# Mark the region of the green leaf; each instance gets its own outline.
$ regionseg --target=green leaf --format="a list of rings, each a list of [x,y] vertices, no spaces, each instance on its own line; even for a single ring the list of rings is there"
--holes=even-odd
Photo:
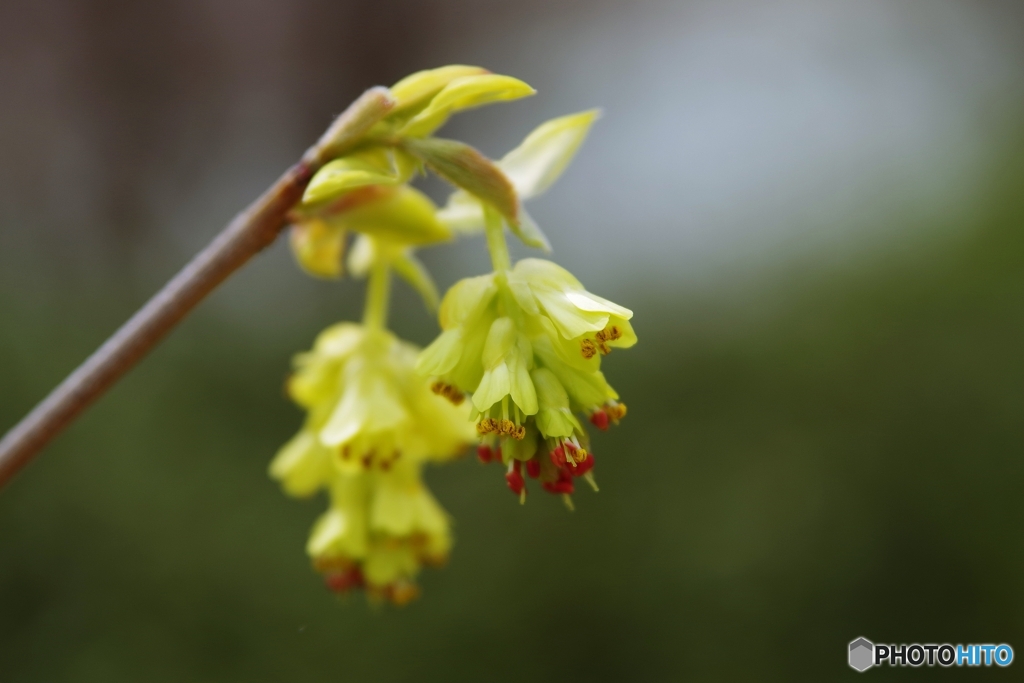
[[[584,140],[590,128],[599,115],[599,110],[591,110],[553,119],[542,124],[529,134],[519,146],[508,153],[497,164],[511,180],[521,199],[526,200],[543,192],[553,184],[566,168]]]
[[[449,65],[443,67],[416,72],[402,79],[390,88],[391,93],[397,102],[391,114],[405,113],[411,109],[426,107],[433,98],[453,80],[468,76],[488,74],[488,70],[481,67],[462,65]]]
[[[375,194],[371,200],[359,203],[326,218],[329,223],[354,231],[406,245],[419,245],[449,240],[452,234],[449,228],[436,219],[437,208],[427,196],[411,187],[403,185],[395,187],[377,186]]]
[[[492,74],[459,77],[448,83],[430,102],[425,108],[408,122],[399,132],[400,136],[422,137],[432,133],[444,124],[453,113],[495,102],[512,100],[535,94],[535,90],[524,82],[511,77]]]
[[[369,185],[390,185],[398,182],[398,174],[392,167],[384,149],[377,149],[362,154],[338,158],[324,165],[314,176],[307,187],[302,200],[307,205],[331,200],[352,189]]]
[[[421,159],[441,177],[493,206],[511,225],[518,225],[519,202],[513,185],[496,165],[472,147],[460,142],[436,138],[406,140],[403,144],[412,154]]]

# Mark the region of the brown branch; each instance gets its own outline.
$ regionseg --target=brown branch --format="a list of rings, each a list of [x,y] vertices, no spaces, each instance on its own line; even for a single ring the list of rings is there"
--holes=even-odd
[[[231,221],[228,226],[95,352],[0,440],[0,488],[4,485],[46,445],[144,356],[218,285],[276,239],[286,222],[286,214],[300,199],[309,180],[318,168],[350,147],[394,106],[394,101],[386,88],[373,88],[366,92],[338,117],[319,141],[309,149],[298,163],[286,171],[263,195]]]

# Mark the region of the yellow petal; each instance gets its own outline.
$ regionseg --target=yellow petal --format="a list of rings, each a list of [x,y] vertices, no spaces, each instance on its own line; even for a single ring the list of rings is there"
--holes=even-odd
[[[462,279],[451,287],[444,297],[442,301],[439,313],[439,321],[442,329],[447,330],[462,324],[479,315],[482,310],[491,304],[497,291],[493,274]]]
[[[508,366],[503,362],[485,371],[473,395],[473,405],[481,412],[485,411],[510,393],[510,375]]]
[[[425,377],[441,376],[450,372],[460,360],[463,350],[463,332],[459,327],[445,331],[420,354],[416,364],[416,369],[419,374]]]
[[[310,431],[303,430],[281,448],[271,463],[269,469],[271,477],[282,482],[283,489],[291,495],[299,497],[309,497],[330,481],[332,471],[328,450],[320,444],[315,434]]]
[[[290,232],[290,245],[298,263],[309,274],[323,278],[338,278],[342,273],[342,259],[345,243],[346,232],[338,227],[332,227],[322,220],[315,219],[293,225]]]

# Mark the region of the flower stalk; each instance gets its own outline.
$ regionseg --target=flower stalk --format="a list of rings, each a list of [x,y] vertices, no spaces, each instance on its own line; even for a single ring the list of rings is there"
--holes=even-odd
[[[485,232],[487,245],[495,272],[502,273],[508,271],[511,267],[511,261],[504,232],[504,225],[500,216],[492,207],[485,207]]]
[[[388,264],[385,260],[381,259],[374,263],[371,268],[368,280],[366,301],[364,310],[363,323],[368,329],[381,330],[386,327],[388,313],[390,292],[390,269]]]

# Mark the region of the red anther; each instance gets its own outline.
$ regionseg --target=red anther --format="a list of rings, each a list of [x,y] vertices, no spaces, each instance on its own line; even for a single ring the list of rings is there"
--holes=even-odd
[[[596,410],[590,417],[590,422],[602,431],[606,431],[609,427],[609,415],[603,410]]]
[[[565,465],[566,459],[564,450],[562,446],[558,446],[553,450],[551,451],[550,456],[553,463],[555,465],[558,467]]]
[[[571,473],[574,476],[581,476],[593,469],[595,462],[594,457],[592,453],[587,453],[587,455],[583,461],[577,464]]]
[[[325,575],[325,583],[332,592],[339,593],[347,592],[349,590],[363,585],[363,577],[361,571],[357,568],[353,568],[340,572],[332,572]]]
[[[557,481],[544,483],[543,488],[547,491],[554,494],[561,494],[566,493],[571,495],[574,491],[574,485],[571,479],[567,481],[560,479]]]
[[[482,444],[477,447],[477,455],[480,462],[485,464],[491,462],[494,458],[494,453],[490,446]]]
[[[514,494],[519,495],[523,490],[525,486],[525,482],[521,474],[517,469],[508,472],[505,476],[506,481],[509,488]]]
[[[542,487],[549,492],[557,494],[567,493],[571,494],[574,490],[573,477],[568,466],[559,467],[557,480],[552,482],[545,482]]]
[[[526,462],[526,466],[527,472],[529,477],[535,479],[539,477],[540,471],[540,461],[535,457]]]

